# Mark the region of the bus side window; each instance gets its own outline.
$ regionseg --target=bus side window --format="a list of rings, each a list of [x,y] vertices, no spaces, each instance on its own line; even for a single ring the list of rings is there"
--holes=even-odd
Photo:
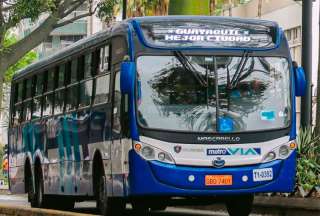
[[[55,68],[50,69],[47,73],[47,92],[55,90],[54,89],[54,85],[55,81],[54,78],[55,72]]]
[[[45,91],[42,101],[43,99],[42,108],[42,116],[44,117],[48,117],[52,115],[53,113],[53,104],[54,100],[53,95],[53,87],[54,79],[52,75],[50,74],[54,71],[46,71],[45,74],[45,78],[44,87]],[[50,84],[48,83],[51,82]]]
[[[11,114],[11,123],[13,126],[17,126],[19,122],[19,120],[20,112],[19,114],[20,109],[18,104],[17,106],[18,101],[19,87],[19,83],[15,83],[13,89],[14,87],[14,94],[12,106],[13,108]]]
[[[56,69],[55,82],[54,102],[54,114],[57,115],[61,114],[64,112],[65,98],[65,88],[64,86],[66,81],[65,79],[66,75],[65,72],[66,68],[66,64],[61,64],[63,65],[59,65]]]
[[[43,73],[41,73],[36,75],[35,75],[33,79],[34,81],[34,87],[33,102],[32,115],[32,119],[37,119],[41,118],[42,106],[42,95],[44,87],[44,77]]]
[[[121,36],[117,36],[117,37],[112,38],[112,58],[112,65],[114,65],[118,64],[122,62],[124,58],[124,56],[126,56],[128,52],[127,46],[127,42],[125,38],[126,37]]]
[[[92,70],[93,66],[92,65],[92,61],[93,53],[89,53],[85,55],[84,58],[84,79],[86,79],[92,77],[93,73],[92,75]]]
[[[118,133],[121,133],[121,100],[120,81],[120,72],[117,70],[116,74],[115,72],[114,89],[114,97],[113,116],[113,130]]]
[[[31,116],[32,98],[32,80],[33,79],[29,78],[23,81],[24,85],[23,83],[24,89],[24,97],[23,106],[22,121],[27,121],[31,120]]]
[[[95,78],[95,90],[94,105],[105,103],[109,102],[109,89],[110,77],[110,73],[103,75]]]
[[[98,74],[100,59],[100,49],[96,49],[92,54],[91,65],[91,75],[94,76]]]
[[[100,48],[100,58],[99,69],[98,74],[105,73],[108,71],[110,71],[111,66],[110,61],[110,50],[111,52],[110,45],[109,44],[105,45],[106,46]]]
[[[67,63],[66,72],[66,81],[67,85],[66,92],[66,100],[65,109],[67,112],[76,110],[78,107],[78,96],[79,90],[78,73],[77,68],[78,70],[78,61],[79,60],[75,59],[71,62],[69,62]]]

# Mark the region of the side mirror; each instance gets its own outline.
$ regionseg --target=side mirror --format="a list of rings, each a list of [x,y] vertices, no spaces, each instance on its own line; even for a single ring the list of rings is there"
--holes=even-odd
[[[121,64],[120,83],[121,83],[120,86],[122,94],[129,94],[129,95],[134,93],[135,74],[135,63],[133,62],[124,62]]]
[[[306,91],[306,84],[307,86],[306,79],[304,69],[301,67],[297,67],[299,68],[295,68],[294,72],[295,84],[295,95],[298,96],[304,96]]]
[[[121,93],[127,95],[128,95],[128,101],[129,105],[128,107],[130,127],[130,135],[133,140],[139,140],[139,135],[137,126],[136,121],[137,123],[137,118],[135,108],[135,90],[136,70],[135,62],[125,61],[121,64],[120,81],[120,85]]]

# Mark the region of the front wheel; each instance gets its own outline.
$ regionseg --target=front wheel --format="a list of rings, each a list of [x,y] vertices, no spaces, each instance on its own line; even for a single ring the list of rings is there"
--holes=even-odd
[[[254,195],[250,194],[251,195],[247,195],[235,196],[227,198],[226,204],[227,210],[230,216],[247,216],[251,213],[253,204]]]
[[[125,209],[125,204],[126,204],[122,198],[108,197],[107,193],[105,176],[101,176],[98,183],[97,198],[97,206],[100,212],[103,216],[119,216],[123,214]]]

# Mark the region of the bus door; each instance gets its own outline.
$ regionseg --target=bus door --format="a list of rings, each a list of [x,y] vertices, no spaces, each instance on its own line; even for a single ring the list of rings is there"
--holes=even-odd
[[[124,139],[124,129],[122,124],[123,112],[123,102],[124,98],[122,98],[120,88],[120,67],[123,60],[127,52],[127,45],[125,38],[119,36],[112,39],[112,61],[113,93],[112,124],[112,142],[111,149],[112,165],[113,187],[113,196],[126,196],[126,185],[129,169],[128,159],[128,155],[129,149],[131,145],[126,145],[129,143],[128,139]]]
[[[112,110],[110,89],[111,77],[111,67],[109,63],[110,59],[109,57],[110,55],[109,43],[97,49],[96,53],[93,57],[93,62],[98,62],[97,64],[98,66],[94,75],[94,82],[93,101],[90,120],[90,129],[89,152],[94,153],[96,149],[99,149],[101,153],[104,160],[110,160],[111,130],[111,110]],[[104,169],[106,179],[111,179],[111,162],[106,162]]]

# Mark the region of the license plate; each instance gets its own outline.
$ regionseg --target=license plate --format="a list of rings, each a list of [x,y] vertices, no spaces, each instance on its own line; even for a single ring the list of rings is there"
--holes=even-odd
[[[253,181],[256,182],[261,181],[265,181],[272,180],[273,178],[273,169],[271,168],[265,168],[263,169],[254,169],[253,172]]]
[[[232,175],[206,175],[205,178],[205,185],[208,186],[215,186],[219,185],[220,186],[228,185],[232,185],[233,181],[232,180]]]

